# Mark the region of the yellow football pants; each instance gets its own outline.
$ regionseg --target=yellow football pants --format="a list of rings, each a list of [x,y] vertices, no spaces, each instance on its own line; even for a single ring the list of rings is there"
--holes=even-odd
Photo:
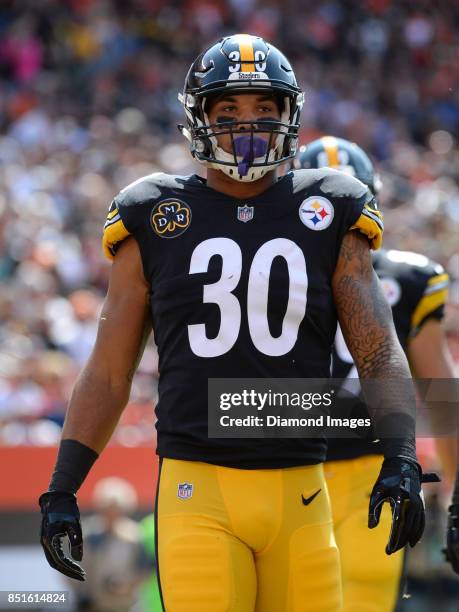
[[[166,612],[337,612],[342,610],[339,558],[333,534],[330,508],[322,464],[318,465],[272,470],[247,470],[227,468],[198,462],[163,459],[160,474],[157,501],[157,541],[159,577]]]
[[[368,529],[368,511],[370,494],[379,473],[383,458],[379,456],[364,456],[356,459],[328,462],[324,465],[324,469],[331,501],[336,542],[340,553],[341,561],[344,608],[344,612],[393,612],[398,597],[403,566],[403,550],[389,556],[385,552],[385,547],[389,537],[391,525],[391,513],[389,504],[384,504],[379,525],[373,530]]]

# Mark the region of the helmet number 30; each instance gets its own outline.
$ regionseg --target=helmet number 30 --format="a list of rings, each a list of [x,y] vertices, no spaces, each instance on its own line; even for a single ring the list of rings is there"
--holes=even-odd
[[[266,68],[266,53],[261,50],[256,50],[253,57],[255,69],[258,72],[265,72]],[[241,58],[239,50],[232,50],[228,55],[230,60],[236,63],[229,65],[228,69],[230,73],[239,72],[241,71]]]
[[[308,279],[305,259],[302,251],[294,241],[283,238],[276,238],[265,243],[256,252],[250,268],[247,292],[247,312],[249,332],[254,345],[261,353],[271,356],[285,355],[293,348],[297,340],[299,327],[306,313]],[[228,238],[214,238],[203,241],[193,251],[190,264],[190,274],[207,273],[211,258],[216,255],[222,257],[222,270],[220,279],[214,283],[203,286],[203,302],[216,304],[220,310],[220,325],[218,333],[214,338],[207,338],[205,323],[200,323],[188,325],[189,342],[193,353],[198,356],[208,358],[220,356],[228,352],[235,344],[239,335],[241,324],[241,304],[233,292],[239,283],[242,271],[242,253],[238,243]],[[277,337],[271,336],[268,320],[268,295],[271,269],[273,261],[277,256],[283,258],[287,265],[289,280],[289,291],[287,307],[282,324],[281,334]]]

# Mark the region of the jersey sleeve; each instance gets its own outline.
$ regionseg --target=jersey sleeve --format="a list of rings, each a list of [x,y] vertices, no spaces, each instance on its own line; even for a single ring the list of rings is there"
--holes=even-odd
[[[120,245],[131,233],[125,225],[126,219],[123,220],[123,209],[116,197],[111,203],[103,229],[102,246],[104,254],[109,260],[113,260],[117,249]]]
[[[108,260],[113,260],[117,250],[124,240],[131,235],[139,241],[145,236],[145,230],[149,227],[150,213],[152,207],[162,193],[162,184],[175,178],[161,173],[154,173],[138,179],[121,190],[114,198],[109,209],[103,231],[102,244],[103,251]]]
[[[411,318],[411,327],[410,336],[416,335],[426,321],[431,318],[441,320],[444,315],[444,309],[448,294],[449,279],[448,275],[439,264],[435,264],[432,271],[426,279],[423,292],[412,313]]]
[[[382,244],[382,238],[384,227],[382,214],[378,209],[377,203],[375,198],[371,197],[368,202],[365,202],[359,216],[353,225],[348,229],[351,230],[358,231],[367,236],[371,247],[374,250],[378,250]]]
[[[321,185],[321,195],[331,199],[341,210],[340,234],[342,238],[347,231],[358,231],[367,236],[370,246],[373,250],[379,249],[382,243],[383,226],[383,218],[374,195],[366,185],[357,179],[343,172],[328,167],[317,170],[315,178]],[[311,172],[306,169],[302,172]]]

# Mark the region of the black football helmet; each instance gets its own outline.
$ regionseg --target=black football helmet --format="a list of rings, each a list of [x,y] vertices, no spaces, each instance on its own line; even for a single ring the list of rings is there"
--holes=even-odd
[[[292,164],[296,168],[318,168],[328,166],[347,173],[354,176],[369,187],[374,195],[381,189],[382,184],[378,174],[376,173],[373,165],[367,154],[356,144],[350,141],[340,138],[336,138],[332,136],[325,136],[306,145],[302,145],[299,150],[298,155]]]
[[[186,113],[187,125],[178,126],[183,135],[189,140],[192,155],[201,162],[211,167],[221,170],[233,179],[248,182],[258,180],[277,165],[296,155],[299,124],[299,116],[303,103],[303,94],[297,84],[295,76],[289,62],[279,50],[259,37],[243,34],[223,38],[202,53],[192,64],[187,75],[183,92],[179,97]],[[280,121],[232,121],[210,124],[206,110],[206,103],[209,97],[229,92],[233,94],[267,92],[276,95],[280,101],[281,115]],[[232,152],[226,152],[218,145],[216,134],[231,134]],[[257,136],[257,133],[270,133],[268,142]]]

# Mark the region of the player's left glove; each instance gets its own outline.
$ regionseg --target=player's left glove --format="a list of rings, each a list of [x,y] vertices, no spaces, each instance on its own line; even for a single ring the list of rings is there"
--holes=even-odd
[[[378,525],[383,504],[389,502],[392,509],[392,523],[390,535],[385,551],[389,555],[404,547],[408,543],[413,547],[419,540],[423,533],[425,525],[425,511],[424,500],[421,488],[421,483],[428,482],[439,482],[437,474],[423,474],[420,466],[415,461],[402,457],[392,457],[384,460],[381,470],[370,497],[368,527],[372,529]]]
[[[42,515],[42,519],[40,539],[47,560],[50,566],[67,576],[81,581],[85,581],[85,572],[81,567],[65,554],[62,545],[62,540],[67,537],[69,541],[71,556],[77,561],[81,561],[83,556],[83,544],[79,510],[77,504],[75,495],[67,492],[52,491],[42,494],[39,499]]]
[[[452,504],[448,510],[448,518],[445,554],[447,560],[451,565],[454,572],[459,574],[459,504]]]

